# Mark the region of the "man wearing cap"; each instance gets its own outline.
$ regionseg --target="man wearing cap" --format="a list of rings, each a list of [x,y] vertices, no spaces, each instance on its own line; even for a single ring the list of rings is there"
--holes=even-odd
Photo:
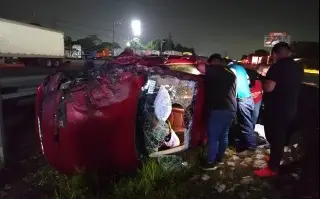
[[[303,69],[300,64],[294,61],[291,55],[289,43],[281,42],[275,45],[272,50],[271,55],[275,63],[271,66],[266,75],[266,78],[263,84],[264,96],[264,115],[263,115],[265,131],[266,136],[270,144],[270,159],[266,168],[254,172],[256,176],[267,177],[275,175],[280,165],[286,140],[287,131],[290,125],[293,121],[296,115],[298,106],[298,100],[300,91],[300,87],[303,76]]]
[[[205,108],[207,116],[207,130],[206,128],[208,139],[208,155],[206,160],[201,165],[202,170],[214,170],[216,163],[221,162],[226,150],[228,143],[228,137],[229,129],[236,114],[237,107],[236,96],[236,78],[230,69],[225,66],[222,59],[220,54],[212,54],[208,60],[207,65],[199,65],[198,70],[204,75],[205,85]]]

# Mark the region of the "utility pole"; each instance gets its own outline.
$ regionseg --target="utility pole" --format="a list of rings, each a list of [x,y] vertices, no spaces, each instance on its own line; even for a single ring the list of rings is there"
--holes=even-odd
[[[115,42],[115,23],[117,22],[113,21],[112,36],[112,52],[114,57],[115,53],[114,44]]]

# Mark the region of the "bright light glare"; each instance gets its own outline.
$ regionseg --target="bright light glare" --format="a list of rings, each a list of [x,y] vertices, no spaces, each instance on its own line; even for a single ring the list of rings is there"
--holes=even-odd
[[[133,35],[136,36],[140,36],[141,34],[141,24],[140,20],[132,20],[131,25],[133,31]]]
[[[130,47],[130,42],[127,42],[126,45],[128,47]]]

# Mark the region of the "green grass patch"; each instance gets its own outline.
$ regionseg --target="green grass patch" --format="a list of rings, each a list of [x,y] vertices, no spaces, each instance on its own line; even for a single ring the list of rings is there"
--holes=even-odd
[[[252,163],[248,163],[243,159],[236,159],[234,149],[228,149],[223,164],[220,164],[216,170],[207,172],[201,171],[198,166],[200,159],[205,155],[204,148],[198,148],[181,154],[181,157],[190,165],[177,170],[169,170],[158,162],[157,159],[150,159],[133,175],[120,178],[117,177],[105,179],[104,175],[99,173],[91,174],[87,174],[79,171],[77,175],[71,176],[62,175],[48,167],[43,168],[38,174],[41,184],[46,184],[50,183],[54,185],[54,198],[61,199],[100,199],[104,198],[113,199],[190,199],[198,198],[207,199],[212,198],[219,199],[232,198],[236,199],[240,198],[255,199],[259,199],[264,197],[269,198],[277,197],[280,193],[272,187],[268,181],[254,177],[253,172]],[[253,163],[256,157],[255,156],[251,157]],[[265,152],[260,150],[259,155]]]

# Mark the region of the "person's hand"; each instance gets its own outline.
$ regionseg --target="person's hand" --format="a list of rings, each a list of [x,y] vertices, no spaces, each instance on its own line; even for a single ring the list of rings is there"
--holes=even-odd
[[[205,74],[206,70],[206,65],[202,63],[200,65],[199,63],[197,67],[198,71],[202,74]]]
[[[260,65],[259,67],[258,65],[257,72],[258,74],[262,76],[266,76],[267,73],[270,67],[271,66],[265,65]]]
[[[259,96],[259,95],[263,93],[259,91],[257,92],[251,93],[252,97],[255,98]]]

